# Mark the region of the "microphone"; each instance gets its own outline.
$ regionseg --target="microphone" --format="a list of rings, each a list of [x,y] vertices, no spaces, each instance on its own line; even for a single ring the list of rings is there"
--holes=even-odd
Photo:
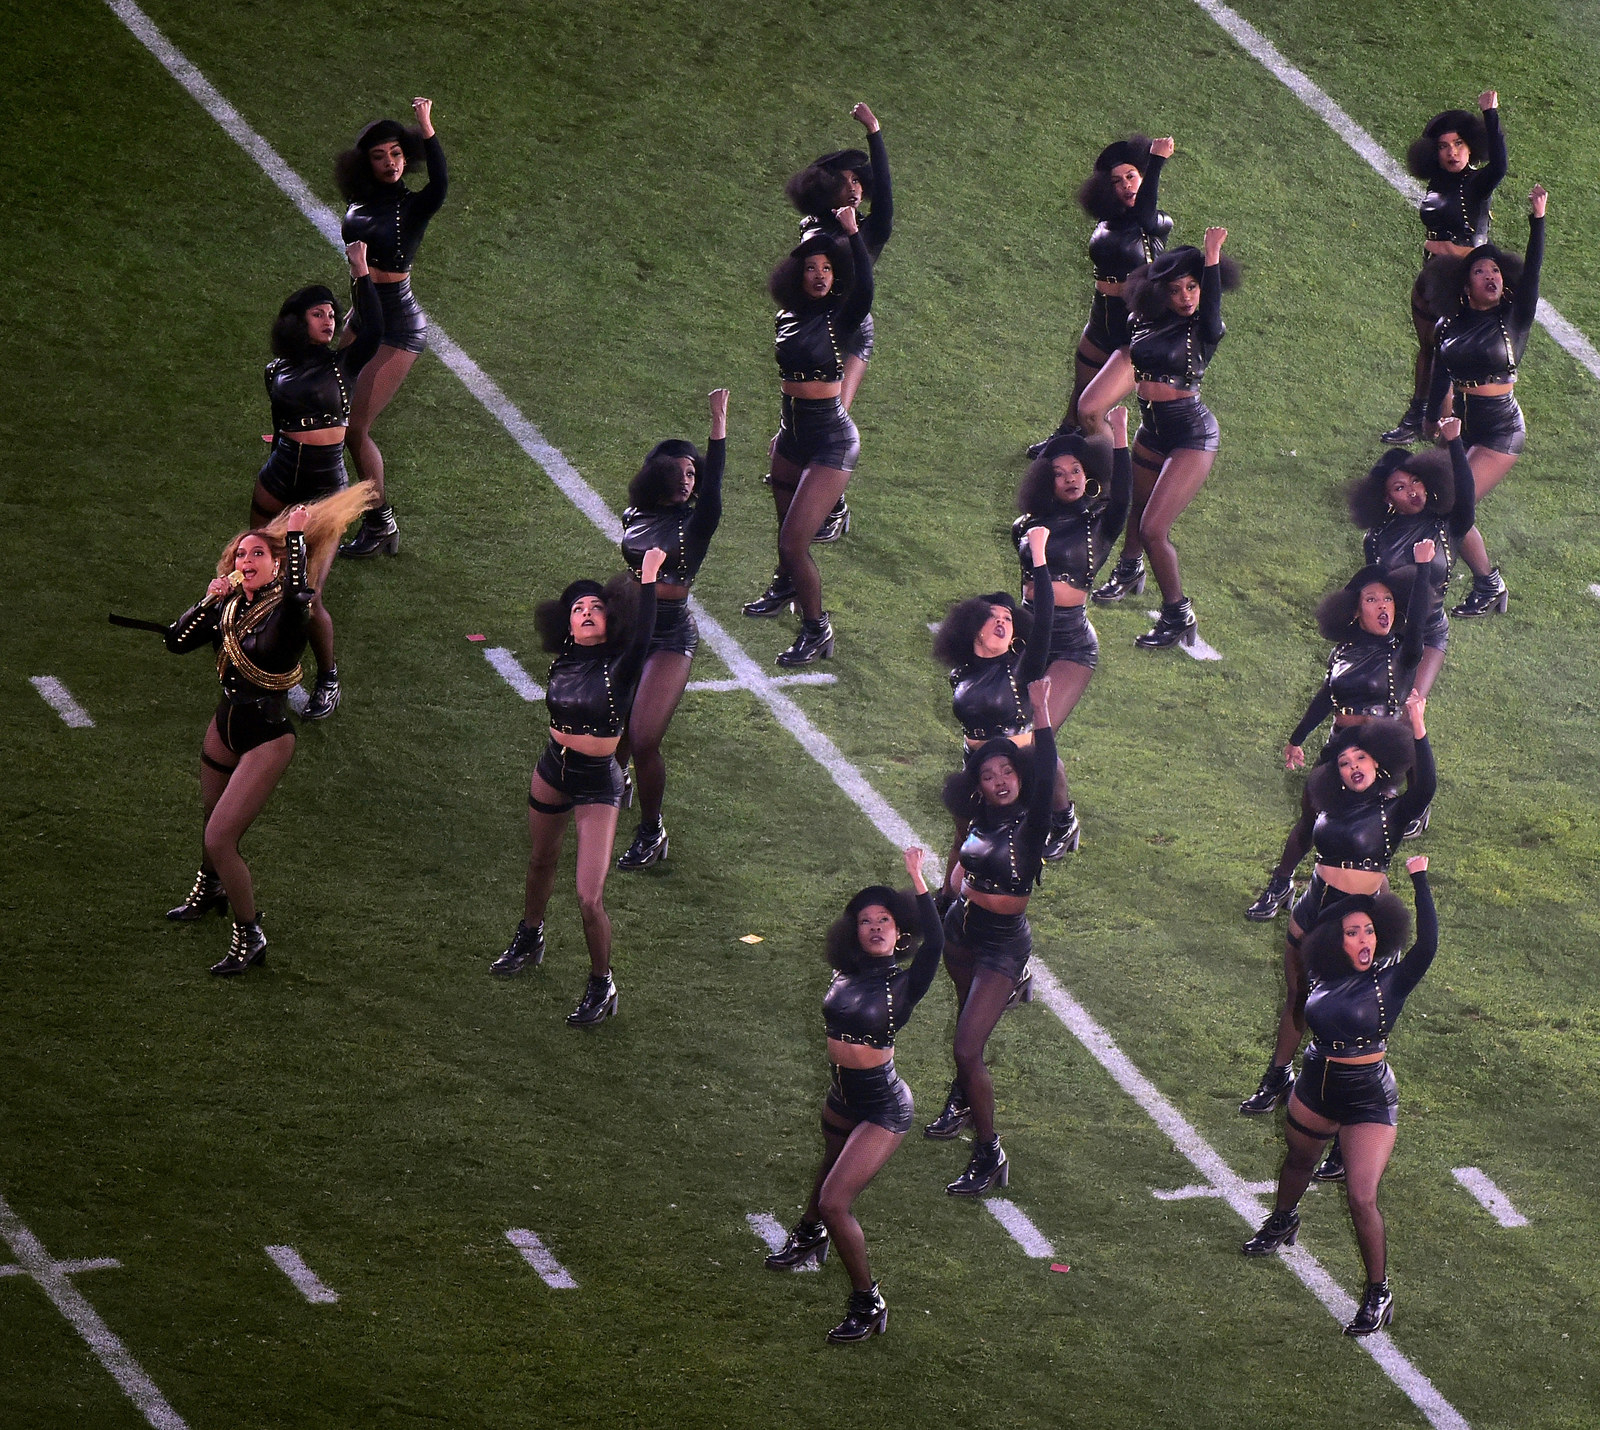
[[[222,596],[213,596],[208,593],[202,604],[207,605],[215,604],[226,599],[243,586],[244,582],[243,574],[237,570],[229,571],[225,579],[229,582],[230,590]]]

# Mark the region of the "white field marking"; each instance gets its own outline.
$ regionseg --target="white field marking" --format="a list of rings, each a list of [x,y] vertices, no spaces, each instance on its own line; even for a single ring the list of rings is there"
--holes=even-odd
[[[1174,1201],[1198,1198],[1219,1198],[1224,1194],[1215,1187],[1199,1184],[1190,1184],[1179,1188],[1169,1190],[1152,1189],[1152,1196],[1162,1201]],[[1244,1182],[1245,1189],[1254,1195],[1262,1195],[1275,1191],[1276,1185],[1275,1181]]]
[[[90,1258],[58,1261],[53,1264],[63,1275],[72,1275],[87,1271],[103,1269],[120,1269],[121,1263],[117,1258]],[[0,1277],[30,1274],[27,1267],[16,1264],[0,1265]]]
[[[1223,659],[1221,653],[1200,638],[1197,632],[1192,643],[1177,642],[1177,648],[1197,661],[1219,661]],[[1146,612],[1153,621],[1159,619],[1160,613],[1157,609]]]
[[[1596,598],[1600,598],[1600,583],[1591,583],[1588,588],[1589,593]]]
[[[509,649],[500,647],[485,647],[482,652],[487,661],[524,701],[532,703],[542,700],[545,694],[544,688],[531,677]]]
[[[551,1289],[576,1289],[578,1284],[571,1275],[543,1244],[535,1233],[526,1229],[512,1228],[505,1233],[506,1239],[519,1250],[524,1259]]]
[[[1516,1210],[1509,1199],[1481,1169],[1474,1167],[1453,1168],[1452,1175],[1494,1218],[1502,1228],[1515,1228],[1528,1225],[1528,1219]]]
[[[1007,1199],[995,1197],[983,1199],[983,1205],[1017,1243],[1028,1257],[1036,1259],[1047,1259],[1055,1254],[1054,1249],[1049,1241],[1020,1208]]]
[[[1036,961],[1036,985],[1045,990],[1045,1003],[1209,1181],[1223,1189],[1224,1200],[1252,1227],[1264,1217],[1264,1209],[1213,1148],[1180,1116],[1092,1018],[1063,988],[1042,961]],[[779,722],[892,845],[900,849],[914,843],[932,851],[938,842],[919,838],[909,822],[880,795],[834,744],[691,596],[690,603],[705,639],[733,674],[765,703]],[[620,540],[620,522],[559,451],[550,446],[485,373],[436,327],[429,332],[442,359],[514,439],[612,543]],[[1359,1342],[1438,1430],[1471,1430],[1467,1423],[1382,1331]],[[242,127],[242,120],[129,0],[107,0],[108,5],[209,113],[214,103]],[[1301,1246],[1280,1258],[1339,1321],[1354,1314],[1355,1303]],[[273,163],[294,181],[278,185],[326,233],[316,212],[332,217],[253,130],[244,138],[218,119],[252,156],[264,148],[272,161],[261,165],[278,182]],[[944,873],[931,851],[923,867],[930,882]],[[337,225],[328,239],[337,243]]]
[[[0,1233],[20,1266],[21,1273],[32,1277],[78,1333],[155,1430],[186,1430],[186,1424],[117,1337],[68,1278],[75,1269],[86,1270],[118,1265],[114,1260],[99,1258],[91,1262],[57,1261],[48,1256],[41,1241],[23,1223],[0,1196]]]
[[[824,672],[806,672],[802,673],[770,677],[771,684],[777,686],[794,686],[799,685],[816,686],[831,685],[837,683],[837,675]],[[735,679],[716,679],[689,682],[686,689],[691,692],[733,692],[747,689],[742,681]]]
[[[70,728],[94,728],[94,721],[58,678],[51,676],[36,676],[30,678],[30,682],[42,697],[56,712]]]
[[[298,716],[303,714],[309,703],[310,694],[303,686],[297,685],[287,693],[287,703],[292,711]]]
[[[1412,205],[1419,204],[1426,191],[1379,144],[1302,71],[1295,67],[1263,34],[1221,0],[1194,0],[1222,29],[1342,138],[1365,162]],[[1537,318],[1554,340],[1596,378],[1600,380],[1600,353],[1585,335],[1542,298],[1537,305]]]
[[[333,1304],[339,1300],[338,1294],[325,1285],[310,1268],[294,1247],[286,1245],[269,1245],[264,1248],[269,1257],[304,1296],[307,1301],[316,1304]]]
[[[770,1213],[747,1213],[746,1220],[751,1229],[763,1242],[771,1253],[779,1251],[787,1241],[789,1231]],[[822,1269],[814,1256],[799,1266],[791,1269],[796,1272],[816,1272]]]

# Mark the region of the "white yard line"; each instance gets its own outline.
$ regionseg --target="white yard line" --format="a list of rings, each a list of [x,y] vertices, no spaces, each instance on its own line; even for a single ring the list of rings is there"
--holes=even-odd
[[[1047,1259],[1056,1254],[1050,1242],[1020,1208],[1006,1198],[988,1197],[983,1200],[983,1205],[1017,1243],[1028,1257],[1036,1259]]]
[[[1220,1198],[1223,1194],[1218,1188],[1199,1184],[1190,1184],[1179,1188],[1169,1190],[1152,1189],[1152,1196],[1158,1200],[1173,1201],[1202,1198]],[[1245,1189],[1253,1194],[1262,1195],[1273,1192],[1276,1186],[1275,1181],[1244,1182]]]
[[[1600,600],[1600,583],[1591,583],[1588,588],[1589,593]]]
[[[778,1252],[787,1241],[789,1231],[770,1213],[747,1213],[746,1220],[752,1232],[764,1242],[770,1252]],[[822,1268],[815,1257],[792,1269],[797,1272],[815,1272]]]
[[[1452,1175],[1494,1218],[1502,1228],[1516,1228],[1528,1225],[1528,1219],[1516,1210],[1509,1199],[1481,1169],[1474,1167],[1453,1168]]]
[[[1059,984],[1042,961],[1035,960],[1035,983],[1051,1010],[1143,1108],[1208,1182],[1221,1188],[1229,1205],[1252,1227],[1264,1217],[1264,1209],[1211,1146],[1172,1107],[1081,1006]],[[691,596],[691,605],[704,638],[730,671],[766,704],[780,723],[891,844],[900,849],[914,843],[933,850],[939,842],[919,838],[909,822],[882,797],[806,714]],[[559,451],[551,447],[484,372],[436,327],[429,331],[436,351],[535,462],[613,544],[620,539],[620,522]],[[1361,1339],[1360,1344],[1438,1430],[1467,1430],[1468,1423],[1383,1333]],[[244,122],[130,0],[107,0],[108,4],[172,74],[216,118],[216,105],[242,127]],[[336,224],[329,242],[337,242],[337,226],[330,211],[315,200],[260,136],[247,129],[245,139],[219,116],[218,121],[252,156],[265,149],[272,162],[261,160],[264,169],[323,232],[327,232],[314,210]],[[1302,1246],[1282,1256],[1283,1262],[1341,1322],[1354,1314],[1355,1304]],[[926,863],[930,881],[943,873],[931,852]],[[287,170],[291,184],[279,179],[277,169]]]
[[[75,699],[62,681],[52,676],[36,676],[30,678],[30,682],[41,696],[56,712],[67,726],[73,728],[94,728],[94,722],[87,712]]]
[[[307,1301],[316,1304],[332,1304],[338,1302],[339,1296],[319,1279],[294,1247],[286,1245],[269,1245],[264,1248],[267,1255],[304,1296]]]
[[[117,1258],[89,1258],[57,1261],[53,1264],[63,1275],[73,1275],[92,1270],[109,1269],[120,1269],[121,1263]],[[28,1268],[17,1264],[0,1265],[0,1277],[30,1274]]]
[[[486,647],[483,651],[485,659],[524,701],[534,703],[543,699],[546,691],[528,673],[509,649],[500,647]]]
[[[544,1245],[535,1233],[526,1229],[515,1228],[505,1231],[506,1239],[519,1250],[524,1259],[551,1289],[576,1289],[578,1284],[574,1278]]]
[[[1374,139],[1302,71],[1290,63],[1267,37],[1221,0],[1194,0],[1222,29],[1331,128],[1362,159],[1413,206],[1419,204],[1425,191]],[[1591,341],[1543,298],[1538,305],[1537,318],[1554,340],[1596,378],[1600,380],[1600,353]]]
[[[74,1270],[98,1269],[119,1264],[103,1257],[88,1262],[56,1261],[49,1257],[39,1239],[23,1224],[4,1199],[0,1197],[0,1235],[10,1247],[22,1274],[30,1275],[79,1334],[155,1430],[186,1430],[186,1424],[104,1321],[68,1279]]]

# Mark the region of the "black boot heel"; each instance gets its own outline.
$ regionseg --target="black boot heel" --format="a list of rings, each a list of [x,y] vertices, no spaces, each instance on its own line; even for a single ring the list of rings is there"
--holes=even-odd
[[[1300,1218],[1296,1208],[1282,1212],[1274,1210],[1253,1237],[1243,1244],[1242,1251],[1246,1256],[1259,1257],[1274,1254],[1282,1246],[1294,1247],[1300,1225]]]
[[[781,571],[776,573],[768,587],[761,596],[743,605],[742,612],[745,616],[755,618],[772,617],[792,608],[796,593],[791,581]]]
[[[629,847],[616,861],[616,866],[622,870],[635,870],[642,869],[666,859],[669,849],[669,840],[663,823],[658,821],[653,825],[641,823]]]
[[[618,1000],[616,985],[609,973],[602,977],[590,976],[584,993],[579,1002],[566,1019],[567,1025],[575,1027],[593,1026],[616,1015]]]
[[[1091,598],[1095,603],[1104,605],[1119,602],[1128,595],[1141,595],[1146,587],[1147,575],[1142,556],[1129,559],[1119,559],[1114,567],[1110,578],[1091,593]]]
[[[1270,876],[1268,884],[1254,902],[1247,908],[1245,916],[1251,921],[1264,922],[1273,920],[1281,910],[1293,901],[1295,890],[1291,879],[1275,872]]]
[[[253,965],[265,965],[267,941],[260,925],[260,914],[248,923],[234,919],[228,954],[208,969],[212,975],[224,977],[240,975]]]
[[[1009,1162],[996,1136],[988,1145],[975,1145],[968,1166],[957,1180],[947,1185],[947,1194],[954,1196],[979,1196],[996,1187],[1005,1188],[1009,1181]]]
[[[1508,607],[1509,595],[1507,585],[1496,566],[1485,576],[1475,577],[1468,597],[1450,612],[1452,617],[1470,618],[1487,616],[1494,613],[1505,613]]]
[[[783,1246],[766,1257],[763,1264],[767,1269],[775,1271],[795,1271],[813,1261],[819,1268],[826,1263],[830,1243],[828,1230],[821,1222],[809,1223],[802,1220],[791,1229]]]
[[[844,1320],[827,1333],[828,1342],[838,1344],[856,1343],[886,1332],[888,1316],[886,1303],[880,1292],[878,1284],[874,1283],[868,1291],[852,1291]]]
[[[971,1110],[959,1081],[952,1081],[944,1108],[935,1120],[924,1126],[923,1136],[930,1140],[953,1140],[968,1126],[972,1118]]]
[[[1376,1283],[1368,1282],[1363,1300],[1354,1319],[1343,1328],[1345,1336],[1360,1337],[1375,1333],[1391,1323],[1393,1318],[1394,1297],[1388,1282],[1384,1280]]]
[[[1263,1076],[1255,1092],[1241,1102],[1238,1109],[1241,1115],[1261,1115],[1271,1113],[1288,1100],[1294,1081],[1293,1065],[1279,1066],[1271,1065]]]
[[[197,873],[193,887],[179,905],[167,911],[165,917],[172,921],[196,921],[204,918],[208,913],[215,912],[225,914],[228,909],[228,902],[219,877],[203,869]]]
[[[524,967],[530,964],[536,967],[541,964],[545,953],[545,939],[542,921],[530,928],[525,921],[520,921],[509,945],[490,965],[490,972],[498,976],[511,976],[521,972]]]
[[[803,621],[801,631],[792,645],[776,657],[776,663],[786,669],[813,664],[821,660],[831,658],[834,647],[834,634],[828,614],[824,612],[816,621],[807,619]]]
[[[1192,647],[1197,638],[1197,622],[1190,599],[1182,597],[1174,602],[1163,602],[1156,624],[1152,629],[1135,638],[1136,646],[1146,649],[1166,648],[1179,643]]]
[[[386,505],[367,513],[355,537],[339,546],[337,552],[338,558],[361,559],[383,553],[392,556],[397,554],[399,549],[399,534],[392,506]]]

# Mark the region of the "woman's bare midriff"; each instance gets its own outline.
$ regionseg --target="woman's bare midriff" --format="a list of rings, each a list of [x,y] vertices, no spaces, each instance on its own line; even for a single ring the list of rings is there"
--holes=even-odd
[[[582,734],[573,734],[551,729],[550,736],[553,741],[580,754],[595,757],[614,755],[620,743],[620,737],[606,737]]]
[[[1386,1053],[1381,1051],[1354,1057],[1348,1057],[1328,1056],[1327,1061],[1335,1063],[1351,1065],[1365,1065],[1385,1061]]]
[[[1514,390],[1514,383],[1490,383],[1475,386],[1464,390],[1466,397],[1497,397],[1511,394]]]
[[[962,888],[963,896],[976,905],[998,915],[1007,916],[1024,913],[1028,904],[1028,896],[1000,894],[973,889],[969,882],[964,881]]]
[[[1369,895],[1384,891],[1389,887],[1386,873],[1364,870],[1355,870],[1319,863],[1315,867],[1315,871],[1327,886],[1346,894]]]
[[[1190,399],[1199,396],[1196,391],[1179,388],[1167,383],[1152,381],[1138,381],[1137,386],[1137,396],[1145,401],[1158,402]]]
[[[805,381],[800,382],[783,381],[780,386],[784,395],[800,399],[823,400],[840,397],[842,393],[842,382]]]
[[[410,277],[409,272],[399,273],[393,273],[373,268],[369,270],[369,275],[376,286],[388,285],[404,281]]]
[[[345,441],[347,428],[343,426],[315,429],[299,432],[286,431],[278,434],[303,445],[323,446],[336,445]]]
[[[1016,734],[1002,737],[1008,739],[1020,749],[1026,749],[1032,746],[1034,738],[1034,732],[1030,729]],[[988,742],[988,737],[983,738],[963,737],[967,750],[976,750]]]
[[[853,1069],[865,1069],[879,1067],[891,1062],[893,1058],[893,1049],[881,1049],[862,1044],[851,1043],[829,1038],[827,1042],[828,1055],[831,1062],[841,1067]]]
[[[1085,605],[1089,594],[1066,581],[1053,581],[1054,603],[1057,608],[1073,608]]]
[[[688,597],[690,589],[688,585],[678,585],[657,579],[656,588],[657,600],[683,600]]]

